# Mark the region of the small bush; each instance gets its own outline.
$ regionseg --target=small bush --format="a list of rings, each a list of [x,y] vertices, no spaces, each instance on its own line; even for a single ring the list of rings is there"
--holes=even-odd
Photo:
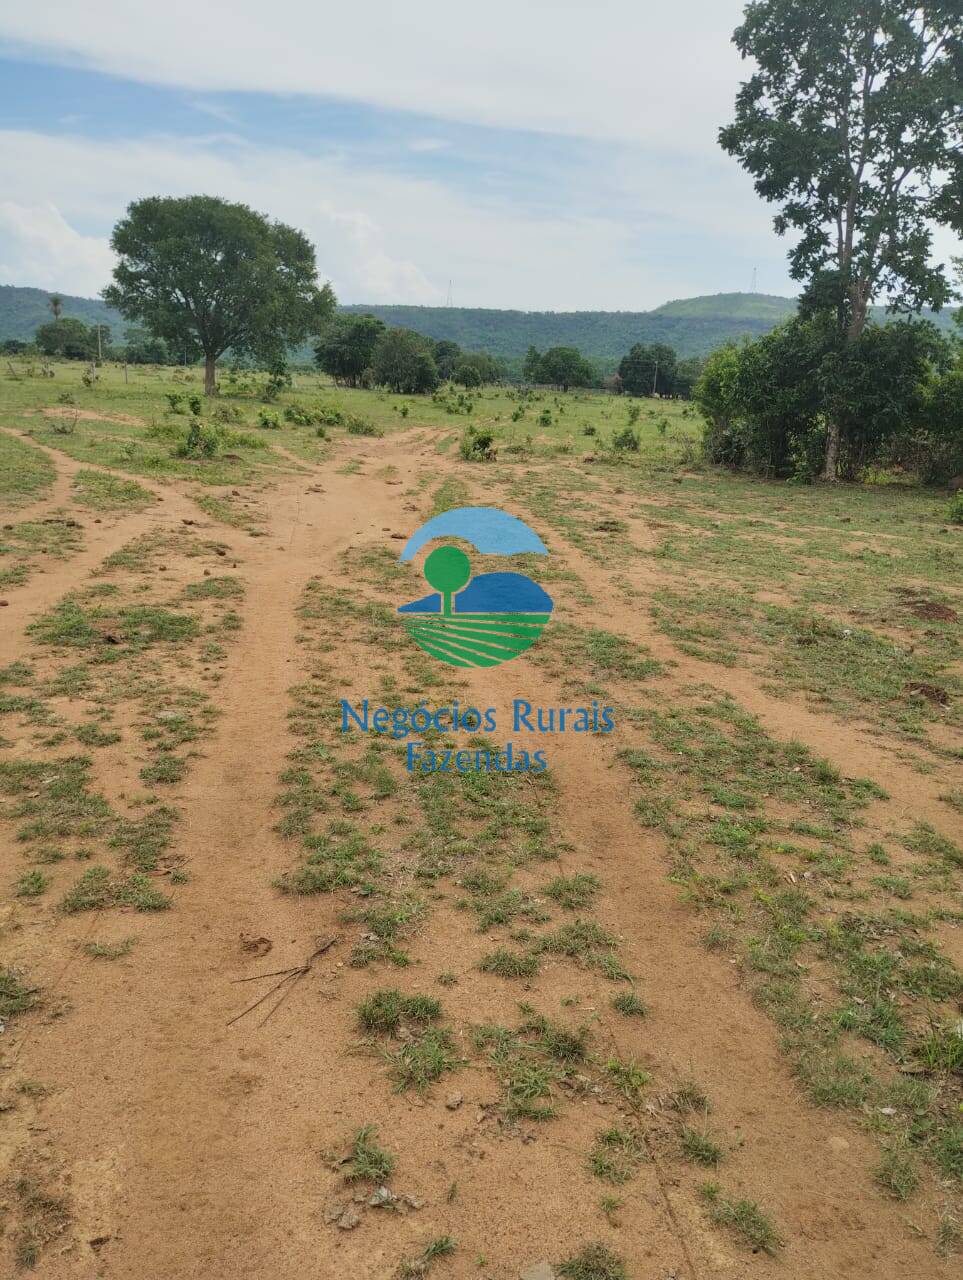
[[[346,429],[348,434],[356,436],[380,438],[384,435],[383,429],[368,419],[353,415],[348,418]]]
[[[494,446],[494,438],[492,433],[470,426],[465,429],[459,444],[459,452],[462,459],[466,461],[478,462],[494,460],[497,455]]]
[[[948,507],[947,518],[952,524],[963,525],[963,488],[955,494]]]
[[[612,449],[617,452],[638,452],[640,447],[640,439],[638,433],[629,425],[614,432],[612,439]]]

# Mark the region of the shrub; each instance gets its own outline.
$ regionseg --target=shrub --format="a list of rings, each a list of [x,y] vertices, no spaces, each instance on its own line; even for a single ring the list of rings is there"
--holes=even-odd
[[[368,419],[353,415],[347,419],[347,433],[351,435],[381,438],[384,434],[383,429]]]
[[[963,488],[957,492],[949,503],[947,517],[950,522],[954,524],[963,525]]]
[[[640,439],[638,433],[629,425],[614,432],[612,439],[612,449],[618,452],[638,452],[640,447]]]
[[[467,426],[459,442],[459,453],[463,460],[476,462],[494,460],[497,456],[492,433],[477,429],[473,426]]]
[[[190,421],[186,436],[175,446],[174,455],[181,458],[194,459],[215,457],[221,449],[221,437],[216,427],[204,424],[196,417]]]
[[[262,428],[267,429],[280,429],[281,425],[280,419],[277,413],[262,408],[258,411],[257,418],[257,425]]]

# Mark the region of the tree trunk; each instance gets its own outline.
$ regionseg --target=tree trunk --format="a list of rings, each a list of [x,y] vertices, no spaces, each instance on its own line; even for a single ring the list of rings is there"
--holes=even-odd
[[[216,357],[212,356],[206,356],[205,361],[205,369],[204,392],[207,397],[216,394]]]
[[[866,280],[856,280],[850,287],[849,293],[850,307],[850,317],[845,336],[845,345],[848,346],[858,340],[862,333],[866,323],[871,288]],[[838,468],[841,440],[841,426],[830,413],[823,470],[821,478],[825,481],[834,482],[838,481]]]
[[[822,477],[823,481],[834,482],[838,481],[838,465],[840,442],[840,426],[838,422],[830,418],[828,425],[824,466]]]

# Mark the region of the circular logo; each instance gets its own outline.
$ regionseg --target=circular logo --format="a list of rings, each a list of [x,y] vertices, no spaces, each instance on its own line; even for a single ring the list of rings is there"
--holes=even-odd
[[[528,576],[517,572],[489,572],[473,575],[469,555],[460,547],[447,542],[431,551],[424,561],[423,572],[432,593],[397,609],[407,630],[420,649],[442,662],[461,667],[491,667],[519,656],[535,643],[553,611],[553,601],[543,588]],[[484,555],[549,554],[543,542],[521,519],[494,507],[462,507],[445,512],[424,524],[407,543],[399,559],[409,562],[422,547],[435,540],[457,538]]]

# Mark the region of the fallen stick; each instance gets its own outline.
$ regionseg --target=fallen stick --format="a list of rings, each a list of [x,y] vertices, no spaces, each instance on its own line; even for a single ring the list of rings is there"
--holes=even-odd
[[[309,972],[315,960],[329,950],[338,940],[337,936],[333,935],[327,939],[319,940],[315,949],[307,959],[303,965],[290,968],[233,980],[235,982],[255,981],[280,976],[280,981],[276,983],[258,999],[228,1021],[226,1025],[231,1026],[259,1006],[272,995],[281,990],[281,995],[258,1025],[263,1026],[285,1000],[300,978]]]

